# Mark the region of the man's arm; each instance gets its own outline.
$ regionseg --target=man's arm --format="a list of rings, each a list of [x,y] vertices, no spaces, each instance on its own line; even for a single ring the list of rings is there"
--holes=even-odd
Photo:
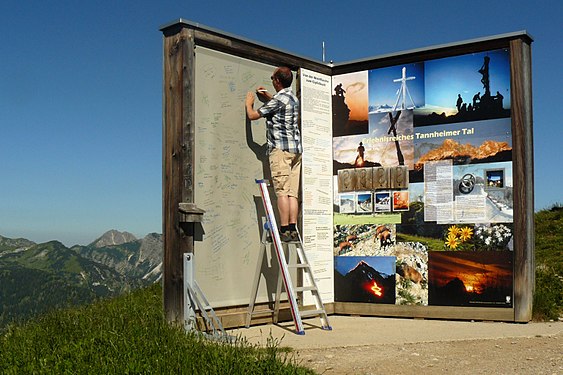
[[[256,120],[260,118],[261,114],[257,111],[254,108],[254,99],[255,101],[254,93],[248,91],[245,103],[246,107],[246,111],[247,115],[250,120]]]

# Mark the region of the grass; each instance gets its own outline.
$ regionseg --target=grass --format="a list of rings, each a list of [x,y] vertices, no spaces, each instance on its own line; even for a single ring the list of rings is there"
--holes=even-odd
[[[560,274],[563,274],[563,206],[559,205],[554,205],[553,207],[537,212],[535,216],[535,251],[537,264],[548,264]]]
[[[441,239],[413,235],[401,233],[396,234],[397,241],[402,242],[419,242],[427,247],[429,251],[437,251],[444,250],[444,241]]]
[[[540,211],[535,214],[535,240],[536,282],[533,300],[533,319],[541,321],[548,320],[556,320],[563,315],[563,207],[557,203],[552,208]]]
[[[149,373],[214,374],[313,374],[311,370],[298,366],[292,353],[279,347],[279,342],[270,339],[265,348],[251,345],[240,338],[232,344],[225,344],[209,341],[196,334],[186,334],[182,328],[171,325],[165,321],[162,309],[162,289],[158,284],[149,288],[141,289],[117,298],[100,301],[87,306],[54,311],[22,325],[12,325],[0,339],[0,374],[127,374]]]

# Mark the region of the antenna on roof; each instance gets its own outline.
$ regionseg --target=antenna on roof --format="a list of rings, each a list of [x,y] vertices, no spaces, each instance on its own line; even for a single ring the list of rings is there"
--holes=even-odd
[[[322,45],[322,61],[325,62],[325,43],[323,40]]]

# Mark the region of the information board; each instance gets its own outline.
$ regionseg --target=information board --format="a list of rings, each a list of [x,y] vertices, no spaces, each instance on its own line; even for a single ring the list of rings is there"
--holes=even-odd
[[[261,119],[252,123],[247,119],[244,105],[247,92],[256,90],[258,86],[271,87],[271,76],[275,67],[197,46],[195,57],[196,74],[195,85],[195,116],[197,125],[195,131],[195,204],[205,211],[202,227],[204,231],[203,240],[195,242],[196,264],[196,279],[213,306],[229,306],[249,303],[251,288],[256,272],[256,264],[260,245],[262,204],[256,179],[268,178],[268,169],[266,153],[265,120]],[[275,293],[277,272],[262,279],[257,302],[268,300],[268,293]],[[277,266],[275,260],[264,267],[264,272],[275,272]],[[256,100],[255,109],[261,103]]]

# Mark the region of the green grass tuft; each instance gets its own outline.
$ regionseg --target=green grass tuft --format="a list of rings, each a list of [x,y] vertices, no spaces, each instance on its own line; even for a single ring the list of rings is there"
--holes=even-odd
[[[563,208],[560,204],[556,204],[552,208],[540,211],[535,214],[535,241],[536,281],[533,302],[533,320],[556,320],[563,315]]]
[[[165,321],[162,306],[162,290],[159,284],[114,299],[96,302],[92,305],[55,311],[22,325],[12,325],[0,339],[0,374],[123,374],[142,373],[221,374],[313,374],[311,370],[298,366],[291,353],[278,348],[279,342],[270,340],[266,348],[250,345],[240,338],[233,344],[223,344],[209,341],[196,334],[186,334],[182,328],[171,325]]]

